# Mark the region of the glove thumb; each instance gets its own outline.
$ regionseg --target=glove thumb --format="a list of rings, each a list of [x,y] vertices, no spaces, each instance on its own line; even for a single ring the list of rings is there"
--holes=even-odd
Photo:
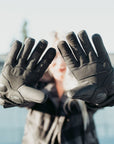
[[[34,88],[29,87],[25,85],[22,85],[18,90],[24,99],[25,100],[29,102],[43,103],[47,100],[47,96],[41,91]]]

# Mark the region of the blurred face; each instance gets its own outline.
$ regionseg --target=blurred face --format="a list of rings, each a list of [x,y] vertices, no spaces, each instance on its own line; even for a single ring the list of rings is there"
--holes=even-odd
[[[58,50],[57,49],[56,56],[49,67],[49,70],[53,76],[55,80],[63,81],[65,76],[66,70],[66,65],[63,59]]]

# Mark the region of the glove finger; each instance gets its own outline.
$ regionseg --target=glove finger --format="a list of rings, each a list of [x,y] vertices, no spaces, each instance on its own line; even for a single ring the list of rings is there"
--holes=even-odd
[[[38,61],[42,55],[42,54],[46,48],[48,43],[46,40],[41,40],[37,45],[30,57],[28,61],[28,63],[29,63],[27,68],[29,69],[33,69]]]
[[[5,65],[8,64],[15,65],[16,63],[16,59],[19,52],[21,48],[22,44],[21,42],[16,40],[13,44],[7,59],[5,63]]]
[[[98,55],[100,59],[105,59],[109,60],[109,57],[104,45],[101,37],[99,34],[94,34],[92,37],[93,42],[97,51]]]
[[[94,50],[90,41],[86,32],[87,31],[82,30],[84,31],[82,31],[78,33],[78,37],[83,47],[83,48],[85,51],[90,61],[92,60],[93,61],[97,60],[97,56]],[[92,54],[89,54],[90,53]],[[90,56],[91,56],[91,57],[90,58]]]
[[[70,32],[66,37],[67,40],[69,44],[75,55],[79,62],[83,63],[82,64],[87,62],[88,61],[86,56],[80,45],[76,36],[74,32]]]
[[[20,53],[19,58],[26,60],[27,60],[28,57],[34,45],[35,41],[35,40],[31,38],[27,38],[25,41],[24,46],[22,49],[22,51]]]
[[[71,50],[67,43],[64,41],[60,41],[58,45],[57,46],[60,52],[66,63],[71,70],[71,72],[74,68],[79,67],[79,61],[76,59]]]
[[[37,73],[37,79],[39,80],[42,76],[50,64],[54,58],[56,54],[56,50],[53,48],[52,48],[48,49],[48,51],[46,53],[37,65],[35,69],[35,70]]]

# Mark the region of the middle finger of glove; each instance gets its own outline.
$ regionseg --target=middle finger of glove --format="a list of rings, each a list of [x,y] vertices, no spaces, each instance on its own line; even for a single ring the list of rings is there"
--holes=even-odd
[[[48,43],[47,41],[42,39],[40,42],[39,40],[39,42],[34,50],[31,55],[28,61],[28,65],[27,68],[30,69],[34,69],[34,68],[39,60],[41,58],[42,54],[46,48]]]
[[[86,56],[78,41],[78,40],[74,32],[70,32],[66,37],[67,40],[73,52],[80,64],[81,65],[82,65],[88,61]]]

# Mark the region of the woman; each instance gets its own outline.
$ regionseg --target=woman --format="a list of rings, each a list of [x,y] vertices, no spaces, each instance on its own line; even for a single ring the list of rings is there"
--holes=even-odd
[[[33,104],[28,113],[27,118],[24,135],[22,143],[25,144],[97,144],[98,142],[97,138],[93,119],[93,115],[94,111],[88,110],[84,102],[80,100],[73,100],[68,98],[67,93],[66,91],[71,88],[77,83],[69,71],[62,57],[57,49],[56,49],[57,53],[56,52],[56,56],[50,66],[48,72],[46,72],[42,79],[39,83],[37,87],[43,92],[48,95],[48,101],[43,104]],[[56,34],[56,38],[53,44],[57,43],[59,39]],[[56,48],[56,46],[54,45],[53,46]]]

